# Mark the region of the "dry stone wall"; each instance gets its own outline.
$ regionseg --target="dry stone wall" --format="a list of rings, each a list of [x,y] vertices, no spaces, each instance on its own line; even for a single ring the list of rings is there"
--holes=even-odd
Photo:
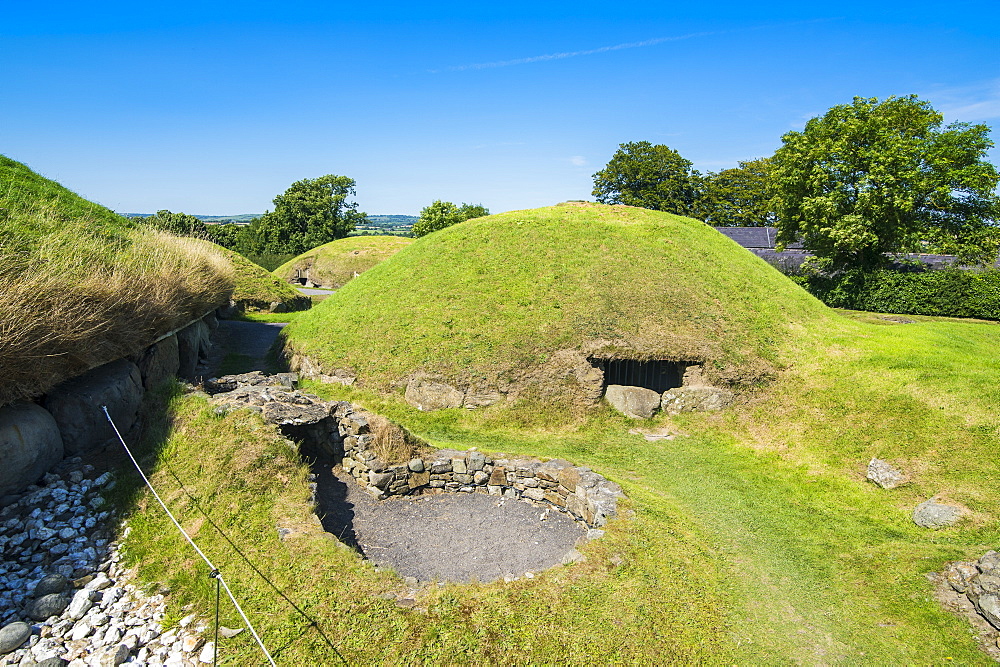
[[[494,456],[478,451],[436,450],[401,463],[387,463],[376,454],[378,434],[373,432],[372,423],[374,416],[346,402],[324,402],[315,396],[294,390],[294,374],[267,375],[254,372],[209,381],[206,385],[219,412],[245,407],[260,412],[265,420],[278,426],[289,436],[299,440],[303,449],[338,463],[374,496],[380,499],[396,496],[450,492],[487,494],[515,498],[564,512],[591,528],[599,528],[617,514],[617,500],[624,497],[619,485],[590,470],[559,459],[543,461],[535,458]]]

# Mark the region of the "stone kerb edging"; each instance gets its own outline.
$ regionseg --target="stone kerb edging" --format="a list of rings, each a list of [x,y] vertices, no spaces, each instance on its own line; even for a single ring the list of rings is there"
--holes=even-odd
[[[268,375],[254,372],[211,380],[205,385],[219,411],[248,407],[259,412],[266,420],[307,441],[304,445],[313,447],[334,459],[376,498],[449,492],[482,493],[519,499],[559,510],[592,528],[599,528],[617,514],[617,500],[624,497],[620,486],[585,467],[579,467],[559,459],[544,461],[532,458],[495,458],[478,451],[439,450],[401,464],[388,465],[373,452],[374,437],[369,421],[370,414],[346,402],[324,402],[314,395],[304,394],[294,389],[295,374]]]
[[[139,411],[144,393],[171,377],[178,375],[189,378],[202,370],[198,363],[207,356],[212,331],[219,323],[213,311],[174,332],[163,336],[141,352],[93,368],[79,376],[62,382],[36,401],[22,400],[0,407],[0,450],[4,455],[0,473],[0,501],[6,496],[19,493],[66,457],[95,451],[117,439],[100,408],[105,405],[126,439],[134,438],[139,428]]]

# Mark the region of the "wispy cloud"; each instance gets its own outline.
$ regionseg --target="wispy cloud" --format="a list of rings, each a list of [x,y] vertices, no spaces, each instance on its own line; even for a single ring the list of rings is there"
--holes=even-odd
[[[583,167],[589,164],[586,158],[582,156],[573,156],[568,159],[571,165],[579,167]]]
[[[442,69],[430,70],[430,72],[479,70],[543,62],[637,48],[646,47],[668,42],[673,42],[704,37],[795,25],[822,22],[835,19],[815,19],[817,20],[794,22],[769,26],[769,25],[727,30],[698,32],[675,36],[660,37],[641,41],[630,42],[584,50],[553,53],[508,60],[451,66]]]
[[[976,122],[1000,118],[1000,77],[960,87],[942,88],[929,91],[920,97],[927,99],[944,114],[947,121]]]

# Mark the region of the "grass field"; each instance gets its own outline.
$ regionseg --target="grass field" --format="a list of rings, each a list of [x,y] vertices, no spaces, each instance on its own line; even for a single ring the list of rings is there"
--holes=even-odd
[[[420,592],[415,609],[400,609],[380,595],[405,588],[390,572],[377,572],[308,521],[306,480],[292,450],[248,412],[219,417],[198,397],[175,397],[150,448],[158,454],[157,484],[248,603],[281,664],[337,664],[338,655],[318,632],[317,626],[350,664],[526,663],[887,664],[990,664],[965,621],[942,610],[924,574],[939,570],[947,560],[974,558],[999,544],[1000,476],[997,472],[1000,325],[920,317],[914,324],[890,324],[869,314],[841,313],[801,325],[777,354],[777,378],[723,413],[655,419],[638,425],[669,429],[676,438],[650,442],[627,431],[637,424],[603,407],[575,425],[515,428],[498,414],[464,410],[421,413],[392,395],[320,384],[308,388],[325,396],[350,399],[389,417],[435,445],[558,457],[589,466],[623,485],[632,515],[611,523],[607,535],[584,548],[588,561],[513,583],[436,587]],[[163,519],[143,498],[133,518],[127,553],[147,578],[171,583],[176,598],[208,613],[213,589]],[[934,494],[943,494],[973,511],[961,525],[936,531],[917,528],[908,517],[913,506]],[[218,525],[318,625],[313,627],[243,562],[181,490],[174,472]],[[911,474],[914,483],[892,491],[880,490],[863,479],[870,457],[885,457]],[[229,665],[260,661],[250,640],[244,635],[222,645]],[[300,532],[281,543],[275,525],[299,526]]]

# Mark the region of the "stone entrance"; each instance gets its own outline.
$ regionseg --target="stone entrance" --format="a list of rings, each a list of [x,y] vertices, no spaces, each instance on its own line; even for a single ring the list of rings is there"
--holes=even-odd
[[[603,372],[605,389],[608,385],[618,385],[640,387],[660,393],[682,386],[685,369],[688,364],[684,362],[661,360],[647,360],[590,358],[591,364]]]

